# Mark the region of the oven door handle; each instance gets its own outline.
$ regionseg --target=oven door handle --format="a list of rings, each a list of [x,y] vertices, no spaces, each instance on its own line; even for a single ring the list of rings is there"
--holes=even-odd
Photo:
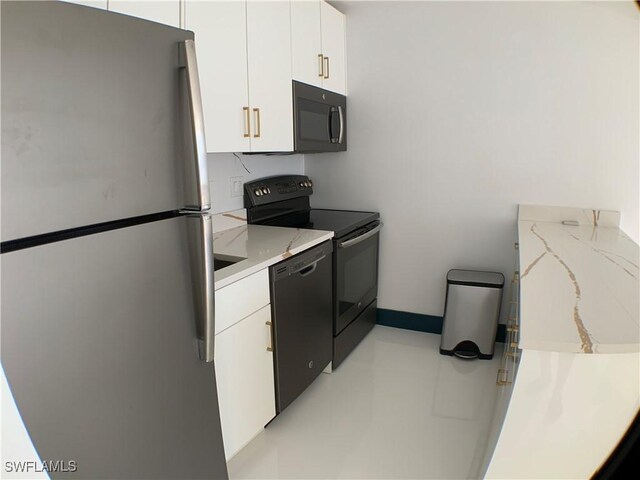
[[[384,225],[382,221],[377,226],[364,234],[352,239],[346,241],[342,241],[337,243],[338,248],[348,248],[364,241],[378,233]]]

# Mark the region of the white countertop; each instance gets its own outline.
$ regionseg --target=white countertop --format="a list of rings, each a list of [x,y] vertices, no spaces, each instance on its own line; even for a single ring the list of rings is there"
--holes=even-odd
[[[246,224],[214,233],[214,257],[232,260],[239,258],[244,260],[214,272],[214,277],[216,290],[241,279],[332,238],[334,233],[330,231],[311,230],[292,228],[251,225]]]
[[[579,226],[564,225],[559,221],[534,220],[522,214],[523,209],[521,205],[518,226],[519,252],[521,286],[520,293],[520,348],[527,349],[579,353],[616,353],[640,351],[639,286],[639,246],[617,227],[587,224],[581,221]],[[599,223],[594,212],[594,223]]]

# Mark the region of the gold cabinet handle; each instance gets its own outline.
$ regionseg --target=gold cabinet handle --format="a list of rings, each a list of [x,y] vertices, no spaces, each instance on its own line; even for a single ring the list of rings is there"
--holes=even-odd
[[[515,359],[519,358],[518,357],[518,352],[515,350],[511,352],[507,352],[506,355]]]
[[[507,332],[518,332],[519,330],[519,329],[518,325],[509,325],[511,326],[507,326],[506,329]]]
[[[255,138],[259,138],[261,135],[260,113],[260,108],[253,108],[255,123],[255,132],[253,136]]]
[[[512,384],[512,381],[507,380],[507,373],[508,373],[506,369],[499,369],[497,375],[496,384],[500,386]]]
[[[269,327],[270,337],[270,345],[265,349],[269,352],[273,352],[273,349],[272,344],[273,346],[272,337],[272,328],[271,330],[272,322],[270,321],[266,321],[265,324]]]
[[[324,74],[324,79],[329,79],[329,64],[330,62],[329,57],[324,57],[325,65],[326,63],[326,68]]]
[[[324,58],[322,54],[318,54],[319,66],[319,77],[324,77]]]
[[[243,109],[245,120],[245,126],[244,135],[243,135],[245,138],[250,137],[250,110],[248,106],[247,107],[243,107]]]

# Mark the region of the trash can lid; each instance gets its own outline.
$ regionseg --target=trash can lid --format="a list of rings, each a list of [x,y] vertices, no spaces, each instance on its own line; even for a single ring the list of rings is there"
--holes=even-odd
[[[454,284],[472,286],[488,287],[492,288],[501,287],[504,285],[504,277],[502,273],[496,272],[475,271],[469,270],[451,269],[447,275],[447,284]]]

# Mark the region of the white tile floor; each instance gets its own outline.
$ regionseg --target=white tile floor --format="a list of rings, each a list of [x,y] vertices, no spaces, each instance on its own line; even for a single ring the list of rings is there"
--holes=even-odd
[[[351,478],[472,478],[477,476],[481,464],[495,397],[495,377],[501,349],[498,343],[493,360],[467,361],[440,355],[438,351],[441,336],[380,326],[376,327],[333,374],[323,374],[291,405],[228,463],[230,479],[249,478],[319,478],[328,479]]]

